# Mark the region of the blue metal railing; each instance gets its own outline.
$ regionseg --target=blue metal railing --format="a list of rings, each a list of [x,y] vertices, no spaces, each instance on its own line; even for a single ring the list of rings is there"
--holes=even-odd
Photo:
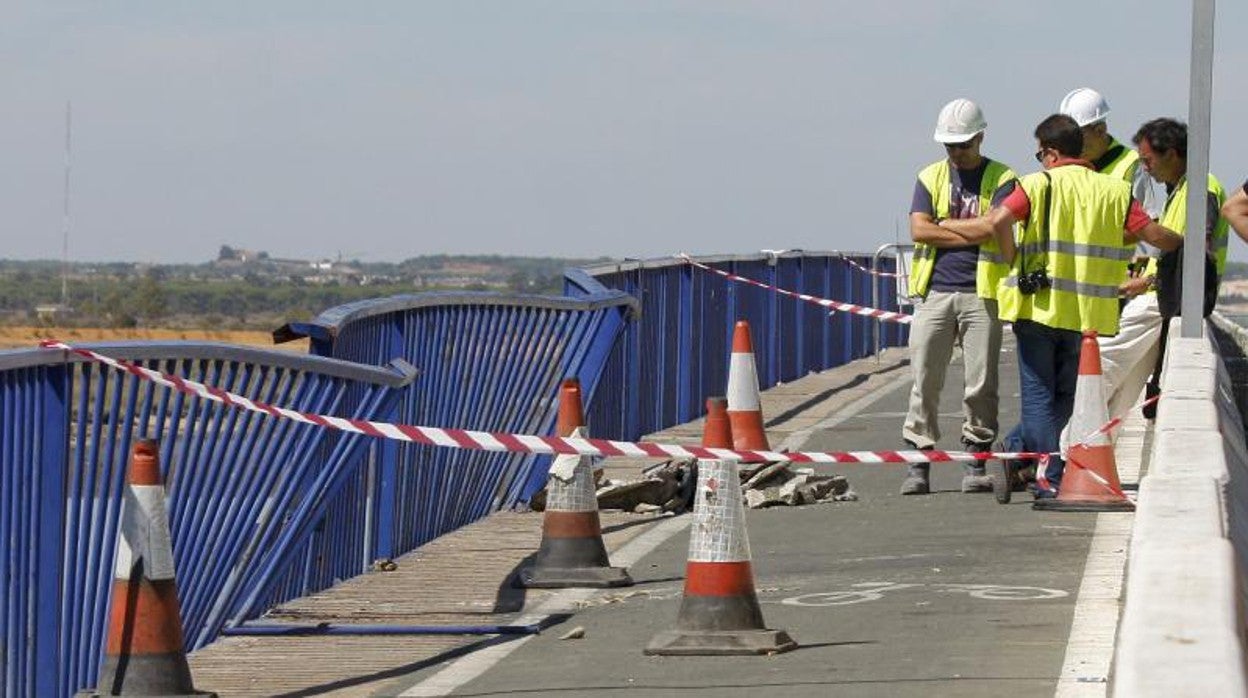
[[[327,311],[311,322],[290,324],[276,332],[277,339],[310,336],[312,353],[364,363],[377,363],[390,356],[402,356],[420,372],[401,400],[397,415],[403,424],[533,434],[553,433],[558,383],[565,377],[579,377],[588,400],[595,394],[601,371],[618,336],[636,309],[636,302],[624,293],[605,290],[579,298],[472,293],[424,293],[352,303]],[[543,485],[550,457],[437,448],[407,443],[385,443],[377,456],[384,497],[378,502],[379,557],[393,557],[498,509],[523,501]]]
[[[741,318],[750,321],[760,385],[763,389],[873,353],[875,319],[844,313],[829,313],[826,309],[755,286],[732,281],[672,258],[604,265],[565,273],[565,291],[568,295],[599,294],[612,288],[634,295],[641,303],[640,321],[630,324],[609,357],[599,390],[586,412],[597,436],[631,440],[702,416],[705,397],[724,394],[734,323]],[[860,305],[871,305],[873,286],[885,310],[897,310],[892,279],[872,276],[847,264],[846,257],[868,268],[873,264],[873,253],[797,252],[694,258],[700,263],[787,290]],[[879,323],[881,347],[903,345],[907,336],[904,325]],[[884,257],[882,271],[894,271],[896,260]]]
[[[105,634],[121,501],[129,449],[135,438],[157,438],[166,483],[184,629],[189,647],[206,645],[226,624],[251,618],[275,603],[331,586],[335,580],[360,573],[371,559],[376,527],[367,517],[369,465],[363,458],[371,439],[224,407],[218,403],[183,395],[59,351],[0,351],[0,538],[6,547],[0,558],[0,663],[4,670],[0,696],[62,696],[95,683]],[[173,342],[88,345],[102,353],[292,409],[368,419],[393,419],[402,388],[413,378],[410,366],[371,368],[328,359],[218,344]]]

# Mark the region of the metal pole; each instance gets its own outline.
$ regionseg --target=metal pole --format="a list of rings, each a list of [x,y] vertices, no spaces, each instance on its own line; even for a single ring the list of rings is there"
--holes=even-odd
[[[1192,338],[1202,337],[1203,317],[1204,257],[1206,248],[1207,190],[1211,111],[1215,0],[1193,0],[1188,135],[1187,179],[1188,183],[1186,230],[1184,245],[1181,337]]]
[[[70,182],[72,155],[71,141],[72,123],[71,103],[67,100],[65,114],[65,137],[64,170],[62,235],[61,292],[61,313],[68,313],[68,302],[67,281],[69,268],[68,251],[70,228]]]

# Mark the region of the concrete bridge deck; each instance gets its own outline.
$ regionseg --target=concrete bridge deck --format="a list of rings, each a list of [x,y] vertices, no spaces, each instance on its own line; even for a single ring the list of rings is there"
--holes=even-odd
[[[641,651],[653,635],[674,625],[681,593],[689,518],[602,512],[613,564],[629,566],[638,585],[616,590],[513,590],[507,578],[535,552],[540,538],[541,514],[502,512],[431,543],[399,559],[397,570],[369,574],[277,609],[276,618],[306,622],[476,625],[545,621],[554,624],[537,636],[230,637],[191,655],[197,686],[228,696],[565,695],[757,695],[760,689],[785,696],[1099,696],[1104,694],[1119,608],[1123,566],[1133,514],[1036,513],[1025,493],[1003,507],[989,494],[960,494],[960,464],[936,464],[931,496],[902,498],[897,492],[904,465],[839,465],[820,468],[846,475],[861,501],[752,511],[747,516],[760,602],[769,627],[785,629],[802,645],[797,651],[771,657],[645,657]],[[910,380],[905,350],[891,350],[879,360],[869,358],[766,391],[762,399],[772,445],[797,450],[876,450],[897,448]],[[1148,427],[1136,414],[1125,425],[1117,446],[1120,477],[1130,489],[1145,464]],[[954,362],[942,402],[943,447],[956,448],[962,366]],[[1017,372],[1010,340],[1002,359],[1002,429],[1017,421]],[[697,440],[701,426],[694,422],[651,437],[655,440]],[[608,462],[612,475],[636,474],[648,461]],[[580,627],[584,638],[559,640],[569,629]]]

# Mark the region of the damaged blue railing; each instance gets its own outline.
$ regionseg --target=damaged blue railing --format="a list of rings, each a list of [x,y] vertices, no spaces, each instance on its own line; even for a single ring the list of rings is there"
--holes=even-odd
[[[377,530],[369,509],[376,494],[375,474],[365,456],[371,439],[235,409],[173,391],[57,350],[0,351],[0,539],[6,542],[0,557],[0,664],[4,671],[0,696],[64,696],[95,683],[104,640],[126,466],[131,444],[140,437],[157,439],[166,483],[183,623],[189,648],[199,647],[216,637],[225,625],[253,617],[274,604],[326,588],[337,580],[360,573],[371,562]],[[291,409],[367,419],[393,419],[402,388],[414,377],[409,365],[374,368],[318,357],[220,344],[172,342],[83,345],[102,353]]]

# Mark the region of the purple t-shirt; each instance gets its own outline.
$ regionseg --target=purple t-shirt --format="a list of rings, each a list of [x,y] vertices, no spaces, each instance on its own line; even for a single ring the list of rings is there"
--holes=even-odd
[[[978,258],[978,244],[957,247],[937,249],[929,290],[946,292],[976,291],[976,273]],[[974,218],[980,215],[979,206],[980,187],[984,173],[990,161],[984,157],[979,166],[969,170],[961,170],[955,167],[950,167],[950,205],[949,218],[956,219]],[[925,213],[936,216],[931,194],[921,181],[917,181],[912,200],[911,213]]]

